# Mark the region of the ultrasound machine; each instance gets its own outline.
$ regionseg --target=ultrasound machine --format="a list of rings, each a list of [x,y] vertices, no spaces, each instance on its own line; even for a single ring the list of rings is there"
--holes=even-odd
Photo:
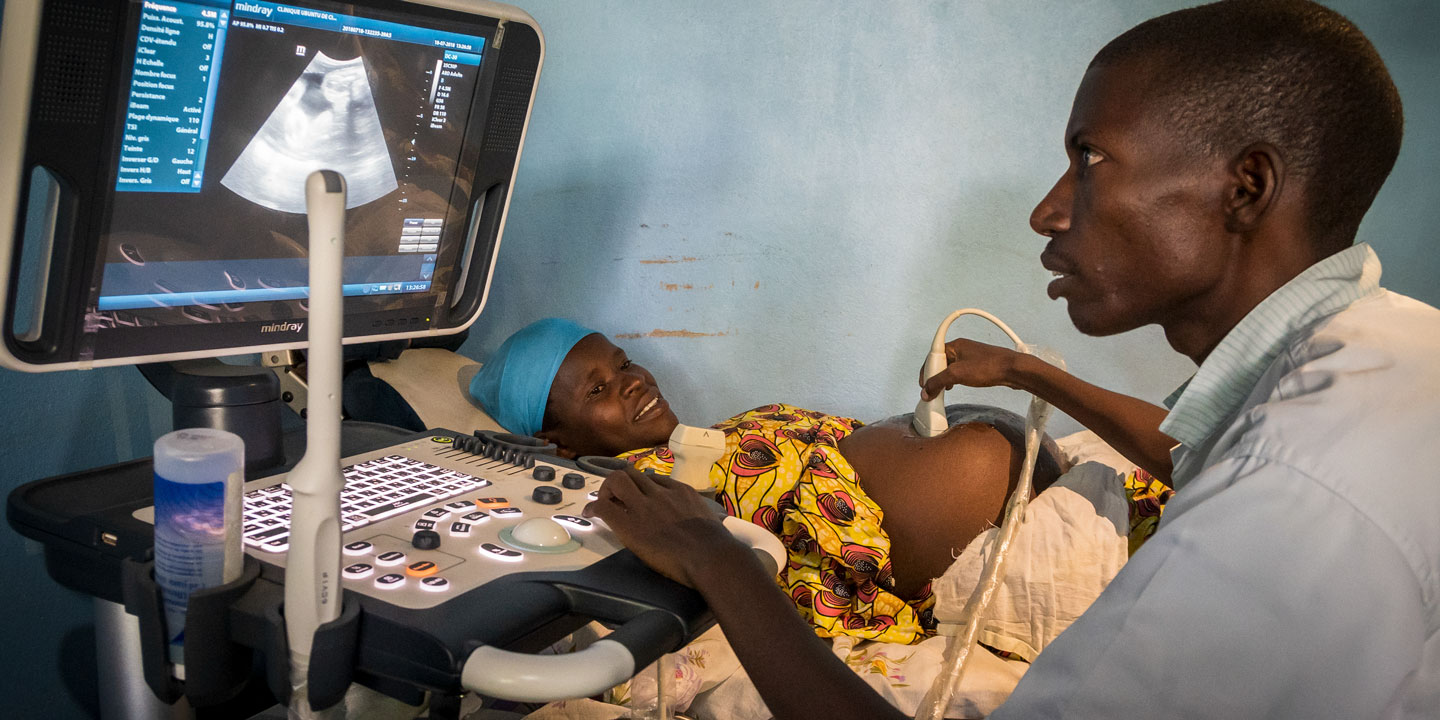
[[[281,432],[281,394],[275,373],[215,358],[339,353],[314,344],[319,306],[342,305],[344,344],[432,338],[467,330],[485,305],[545,49],[536,21],[514,7],[476,0],[5,0],[0,37],[0,298],[5,298],[0,363],[13,371],[35,372],[139,364],[174,404],[177,426],[231,429],[246,441],[244,516],[245,571],[238,581],[192,595],[186,622],[184,678],[167,662],[160,597],[152,575],[152,464],[147,458],[29,483],[8,496],[8,521],[18,532],[43,544],[51,578],[115,610],[100,643],[135,652],[101,665],[101,692],[146,693],[166,703],[185,697],[198,711],[228,706],[259,688],[263,703],[287,702],[292,682],[285,610],[287,565],[294,571],[291,470],[309,445],[334,443],[342,477],[336,563],[343,602],[315,630],[307,678],[312,707],[334,706],[353,682],[414,705],[428,694],[431,717],[456,717],[461,693],[534,702],[596,694],[679,647],[714,621],[700,596],[649,571],[599,522],[581,516],[615,459],[563,460],[533,439],[459,428],[414,432],[340,420],[324,403],[311,403],[308,435]],[[338,200],[330,218],[345,247],[334,300],[312,294],[311,241],[317,226],[312,184],[317,176]],[[594,619],[616,628],[606,641],[570,658],[532,654]]]

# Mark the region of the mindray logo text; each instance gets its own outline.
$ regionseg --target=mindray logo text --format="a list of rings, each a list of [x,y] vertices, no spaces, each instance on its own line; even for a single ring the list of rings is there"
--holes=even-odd
[[[304,323],[297,322],[287,323],[281,323],[268,324],[260,327],[261,333],[284,332],[298,332],[304,327]]]
[[[244,2],[240,2],[235,5],[235,10],[239,12],[243,12],[259,14],[269,19],[275,8]]]

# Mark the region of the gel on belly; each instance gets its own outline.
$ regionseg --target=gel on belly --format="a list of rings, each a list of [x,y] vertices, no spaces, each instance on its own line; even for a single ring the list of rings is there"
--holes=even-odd
[[[244,568],[241,537],[244,445],[240,436],[218,429],[198,428],[173,431],[159,438],[154,444],[155,556],[155,577],[163,596],[170,661],[175,664],[177,677],[184,679],[183,650],[186,609],[191,592],[237,580]]]

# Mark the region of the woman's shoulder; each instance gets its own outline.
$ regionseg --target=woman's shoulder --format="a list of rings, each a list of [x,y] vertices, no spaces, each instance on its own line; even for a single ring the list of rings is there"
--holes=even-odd
[[[714,426],[728,436],[743,435],[757,435],[801,440],[810,445],[824,438],[824,444],[832,444],[864,425],[860,421],[847,417],[809,410],[786,404],[776,403],[758,407],[735,416]]]
[[[861,423],[857,419],[802,408],[784,403],[773,403],[754,408],[739,414],[716,426],[720,427],[742,421],[764,421],[784,423],[801,423],[840,422],[858,427]]]

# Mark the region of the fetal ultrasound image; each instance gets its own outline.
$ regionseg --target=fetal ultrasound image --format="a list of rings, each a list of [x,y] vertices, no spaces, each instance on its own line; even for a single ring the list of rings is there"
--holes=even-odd
[[[359,207],[393,192],[399,186],[362,56],[341,61],[317,52],[221,180],[222,184],[249,201],[281,212],[300,213],[305,212],[305,180],[312,171],[323,169],[337,170],[345,177],[348,191],[347,208]]]
[[[345,255],[347,283],[398,282],[420,278],[422,261],[437,264],[437,252],[402,249],[406,223],[466,216],[470,204],[466,172],[460,160],[479,70],[473,67],[438,78],[443,50],[421,44],[330,32],[296,25],[267,30],[257,25],[232,27],[227,35],[223,64],[210,112],[213,116],[195,187],[189,191],[116,192],[105,231],[106,257],[95,278],[100,297],[148,296],[153,306],[127,308],[107,320],[114,325],[133,322],[172,325],[287,320],[309,311],[303,297],[255,301],[191,298],[191,293],[291,290],[308,284],[308,236],[304,184],[315,169],[340,171],[346,181]],[[367,307],[382,309],[418,300],[402,293],[351,298]],[[438,94],[448,113],[435,113]],[[438,288],[445,278],[435,272],[430,278]]]
[[[195,192],[118,193],[109,222],[107,262],[135,266],[200,261],[303,260],[308,235],[304,191],[305,179],[316,169],[340,171],[347,184],[346,256],[394,256],[406,217],[444,217],[465,211],[452,208],[452,192],[475,76],[453,79],[452,121],[439,130],[427,124],[433,71],[442,51],[420,45],[292,27],[281,33],[236,27],[227,34],[223,68],[214,101],[201,187]]]

